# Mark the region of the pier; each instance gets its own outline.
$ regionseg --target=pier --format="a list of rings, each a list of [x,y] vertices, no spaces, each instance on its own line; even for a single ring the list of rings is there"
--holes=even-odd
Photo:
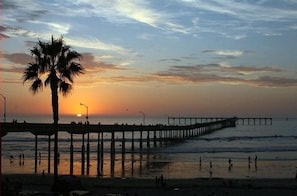
[[[125,154],[128,152],[132,153],[141,152],[149,153],[152,148],[161,147],[171,144],[173,145],[176,143],[192,137],[196,137],[229,127],[235,127],[236,125],[237,118],[227,118],[214,121],[184,125],[131,125],[123,124],[123,125],[79,124],[74,123],[68,124],[58,124],[58,132],[67,132],[69,135],[69,172],[72,176],[74,172],[74,153],[73,140],[73,135],[78,134],[82,136],[81,149],[81,175],[89,175],[90,159],[90,133],[97,134],[97,146],[94,150],[98,153],[96,159],[97,175],[99,177],[103,175],[104,159],[104,151],[108,151],[110,154],[110,169],[111,177],[113,177],[115,166],[116,153],[122,153],[122,171],[124,174],[125,166]],[[34,135],[35,147],[35,159],[34,172],[37,173],[38,163],[37,165],[38,136],[44,136],[48,137],[48,173],[51,173],[51,137],[55,132],[53,124],[37,123],[15,123],[0,123],[1,131],[1,136],[4,137],[9,132],[29,132]],[[116,148],[116,144],[121,147],[120,152]],[[109,149],[105,149],[107,144],[109,144]]]
[[[168,120],[168,124],[171,125],[189,125],[199,123],[211,122],[218,121],[226,119],[226,117],[170,117],[169,115]],[[238,124],[243,125],[272,125],[272,118],[268,117],[236,117],[237,121]]]

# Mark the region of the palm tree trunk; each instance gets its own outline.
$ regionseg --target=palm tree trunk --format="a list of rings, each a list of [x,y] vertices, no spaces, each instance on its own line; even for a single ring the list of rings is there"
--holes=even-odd
[[[58,90],[57,83],[53,81],[51,86],[52,100],[53,119],[54,121],[54,129],[55,133],[54,138],[54,186],[58,185],[57,184],[58,176],[58,139],[58,122],[59,118],[58,103]]]

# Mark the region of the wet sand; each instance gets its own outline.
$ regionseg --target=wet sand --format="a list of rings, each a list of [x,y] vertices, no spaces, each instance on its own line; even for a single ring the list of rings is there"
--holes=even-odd
[[[272,196],[277,195],[287,196],[292,195],[297,195],[297,180],[293,179],[228,179],[216,178],[210,179],[206,178],[188,179],[166,179],[165,175],[163,186],[154,179],[148,179],[128,178],[124,179],[118,178],[102,178],[78,177],[83,187],[91,193],[88,195],[110,195],[114,194],[134,196],[147,195],[184,195],[182,196],[191,195],[228,195],[255,196],[259,195],[263,196],[268,195]],[[53,182],[53,176],[48,176],[25,174],[9,174],[5,175],[2,175],[2,182],[4,182],[8,179],[9,183],[14,184],[17,182],[22,185],[22,192],[29,192],[36,191],[49,193],[51,190],[51,186]]]

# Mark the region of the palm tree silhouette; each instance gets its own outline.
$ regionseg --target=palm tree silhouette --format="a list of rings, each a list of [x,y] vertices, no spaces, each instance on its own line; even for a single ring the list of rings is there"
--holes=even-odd
[[[59,119],[58,100],[58,92],[62,93],[63,96],[65,96],[69,93],[72,88],[73,79],[74,77],[84,73],[84,70],[81,64],[77,62],[81,59],[82,55],[75,51],[71,49],[71,47],[65,44],[62,36],[56,40],[52,35],[51,41],[47,42],[38,41],[31,51],[31,54],[36,61],[32,63],[29,63],[25,70],[23,74],[23,82],[29,81],[33,81],[29,89],[35,94],[42,90],[43,86],[50,86],[51,92],[52,107],[54,124],[54,134],[55,132],[54,141],[54,186],[56,186],[58,175],[58,123]],[[41,77],[46,74],[47,74],[44,80],[44,85]]]

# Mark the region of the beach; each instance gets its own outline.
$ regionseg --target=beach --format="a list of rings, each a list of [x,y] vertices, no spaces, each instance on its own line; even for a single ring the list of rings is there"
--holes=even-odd
[[[178,179],[168,179],[164,175],[164,185],[156,184],[156,180],[154,178],[150,179],[128,178],[104,178],[82,177],[75,177],[80,181],[83,188],[89,192],[89,195],[166,195],[235,195],[247,196],[266,195],[280,195],[284,196],[297,195],[297,182],[295,178],[289,179],[232,179],[214,178]],[[2,175],[2,181],[5,182],[8,180],[11,185],[17,182],[22,185],[22,193],[28,193],[36,192],[51,193],[51,186],[53,182],[53,176],[49,175],[41,176],[43,175],[21,174]]]

